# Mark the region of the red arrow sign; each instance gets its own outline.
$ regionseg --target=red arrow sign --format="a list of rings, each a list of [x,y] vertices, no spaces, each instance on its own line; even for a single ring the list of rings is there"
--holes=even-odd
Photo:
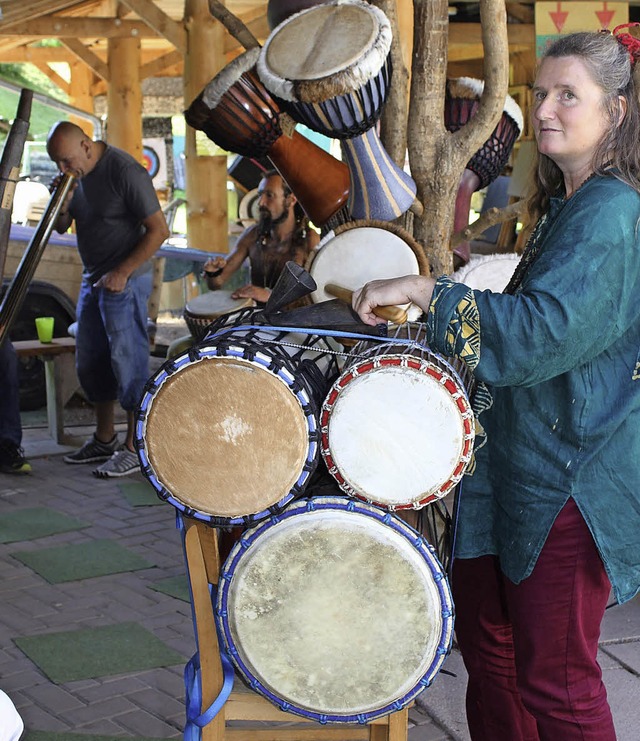
[[[569,12],[563,12],[561,9],[562,2],[557,2],[557,10],[554,12],[548,12],[556,28],[558,33],[562,33],[562,30]]]
[[[615,11],[607,10],[608,2],[603,2],[603,11],[596,11],[596,15],[598,18],[603,29],[608,29],[615,14]]]

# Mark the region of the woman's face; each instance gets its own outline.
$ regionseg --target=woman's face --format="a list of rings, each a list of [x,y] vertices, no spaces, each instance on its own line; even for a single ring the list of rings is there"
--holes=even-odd
[[[532,123],[539,151],[549,157],[564,171],[580,170],[590,167],[595,150],[610,125],[603,108],[603,91],[594,81],[585,63],[577,56],[545,58],[541,63],[533,90]]]

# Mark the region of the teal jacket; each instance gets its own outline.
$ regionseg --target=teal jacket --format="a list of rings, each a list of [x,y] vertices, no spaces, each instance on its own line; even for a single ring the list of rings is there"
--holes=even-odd
[[[472,290],[445,277],[438,279],[428,314],[428,336],[432,348],[441,354],[461,357],[470,364],[478,381],[485,383],[494,403],[478,418],[487,435],[485,444],[477,449],[474,474],[464,477],[461,493],[456,556],[466,558],[487,554],[498,555],[504,574],[516,583],[530,575],[556,516],[570,496],[575,500],[593,535],[619,603],[631,599],[640,589],[640,195],[613,177],[591,178],[567,200],[553,199],[536,232],[536,254],[514,295]]]

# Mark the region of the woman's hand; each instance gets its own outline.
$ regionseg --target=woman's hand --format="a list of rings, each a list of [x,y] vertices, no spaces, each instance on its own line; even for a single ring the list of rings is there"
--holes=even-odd
[[[423,311],[427,311],[431,300],[435,279],[415,274],[403,277],[383,280],[376,280],[368,283],[353,293],[352,306],[364,323],[374,326],[382,321],[373,313],[373,309],[380,306],[401,305],[413,303],[419,306]]]

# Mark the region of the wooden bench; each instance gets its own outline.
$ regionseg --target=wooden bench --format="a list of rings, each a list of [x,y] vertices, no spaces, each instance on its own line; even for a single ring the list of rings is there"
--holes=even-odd
[[[37,357],[43,361],[45,370],[47,417],[49,433],[57,443],[63,444],[65,440],[63,417],[63,413],[65,398],[65,386],[71,378],[75,377],[74,361],[76,342],[74,337],[61,337],[53,339],[51,343],[42,343],[38,340],[24,340],[12,342],[18,357]]]

